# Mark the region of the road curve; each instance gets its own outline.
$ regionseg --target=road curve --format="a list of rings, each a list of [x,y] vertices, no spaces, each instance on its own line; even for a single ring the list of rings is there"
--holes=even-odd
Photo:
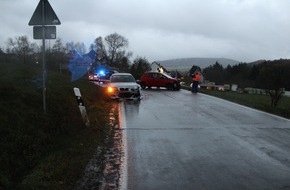
[[[290,189],[290,121],[285,119],[206,95],[200,94],[193,94],[187,90],[175,91],[168,91],[163,89],[143,90],[143,98],[140,103],[132,102],[125,102],[121,104],[121,124],[126,142],[125,159],[125,166],[121,180],[121,189],[136,190],[158,190],[162,189],[171,190],[179,189],[188,190],[196,189],[217,190],[250,189],[257,190]]]

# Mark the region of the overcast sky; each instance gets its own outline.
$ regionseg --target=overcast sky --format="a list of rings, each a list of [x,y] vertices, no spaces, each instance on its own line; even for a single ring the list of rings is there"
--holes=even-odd
[[[170,59],[195,57],[228,58],[243,62],[249,62],[261,59],[271,59],[290,58],[290,0],[284,0],[48,0],[61,22],[57,27],[57,36],[65,42],[84,42],[88,50],[90,44],[94,42],[94,39],[100,36],[104,37],[115,32],[129,39],[129,46],[127,50],[133,52],[133,58],[139,56],[147,58],[150,62]],[[1,27],[0,32],[0,47],[6,47],[8,38],[28,35],[30,42],[41,41],[33,39],[33,27],[27,25],[40,0],[0,0]]]

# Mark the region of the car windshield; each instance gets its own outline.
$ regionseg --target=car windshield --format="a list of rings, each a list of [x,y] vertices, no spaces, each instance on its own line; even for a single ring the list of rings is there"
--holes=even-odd
[[[174,78],[169,75],[165,73],[161,73],[168,78]]]
[[[136,82],[133,76],[131,75],[115,75],[111,76],[111,81],[112,83],[117,82]]]

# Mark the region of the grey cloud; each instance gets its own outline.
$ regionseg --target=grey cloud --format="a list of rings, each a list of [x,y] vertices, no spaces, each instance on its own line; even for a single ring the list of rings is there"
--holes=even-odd
[[[144,56],[151,60],[187,57],[225,57],[242,61],[250,61],[263,58],[267,59],[284,58],[289,57],[290,51],[289,43],[290,39],[290,13],[288,9],[290,1],[280,0],[168,0],[146,0],[142,1],[134,0],[85,0],[81,1],[71,0],[48,0],[51,4],[62,23],[57,29],[57,36],[66,41],[84,42],[89,46],[97,36],[105,36],[115,31],[129,39],[129,48],[135,55]],[[27,25],[38,2],[29,0],[0,0],[0,14],[3,21],[0,33],[0,48],[8,38],[19,35],[28,35],[32,38],[32,28]]]

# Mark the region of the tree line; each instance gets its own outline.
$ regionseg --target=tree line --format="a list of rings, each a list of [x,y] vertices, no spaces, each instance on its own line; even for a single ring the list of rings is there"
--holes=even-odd
[[[264,89],[266,93],[270,95],[271,99],[271,106],[276,107],[283,94],[285,90],[290,91],[290,79],[289,75],[290,71],[290,59],[280,59],[278,60],[263,60],[252,63],[241,63],[233,66],[229,65],[225,68],[217,62],[215,64],[203,69],[203,73],[206,79],[214,82],[217,84],[237,84],[242,89],[248,87]]]
[[[290,73],[290,60],[286,59],[281,59],[277,60],[268,60],[258,61],[254,63],[240,63],[236,65],[224,67],[217,62],[209,67],[203,69],[204,78],[217,84],[237,84],[242,89],[249,87],[265,89],[267,93],[271,96],[271,105],[276,106],[283,93],[283,90],[290,90],[290,78],[287,73]],[[134,53],[127,51],[130,42],[123,36],[117,33],[113,33],[104,37],[100,36],[96,38],[89,48],[89,50],[96,50],[96,58],[95,63],[99,63],[117,68],[119,71],[132,73],[135,78],[139,79],[144,72],[150,70],[151,67],[147,59],[142,57],[136,57],[132,62],[131,59]],[[41,47],[35,43],[30,42],[27,36],[18,36],[20,37],[10,38],[7,41],[7,45],[6,49],[0,48],[0,61],[16,61],[24,63],[41,62]],[[70,42],[64,44],[59,37],[52,45],[49,44],[46,51],[47,65],[48,69],[59,69],[60,65],[68,64],[68,55],[74,48],[82,54],[88,53],[84,43],[78,42]]]
[[[100,63],[107,66],[114,67],[123,72],[129,72],[133,74],[136,79],[140,78],[141,74],[150,69],[150,65],[148,61],[145,57],[136,57],[132,62],[131,59],[134,53],[127,51],[130,42],[123,36],[117,33],[113,33],[103,38],[102,36],[97,37],[94,41],[89,47],[89,51],[93,50],[96,51],[96,58],[95,63]],[[35,43],[30,42],[27,36],[21,36],[17,37],[8,39],[6,48],[0,48],[0,55],[1,61],[17,61],[23,63],[23,64],[35,62],[36,63],[41,62],[41,47]],[[46,53],[47,65],[48,69],[59,69],[60,65],[68,64],[68,56],[73,49],[76,49],[82,55],[88,52],[83,42],[69,42],[64,44],[60,38],[57,38],[51,47],[49,40],[49,45],[45,45],[47,46]]]

